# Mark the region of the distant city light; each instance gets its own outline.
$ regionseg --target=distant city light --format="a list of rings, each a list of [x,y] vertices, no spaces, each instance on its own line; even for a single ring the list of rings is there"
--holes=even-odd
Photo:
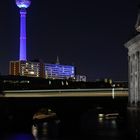
[[[104,114],[98,114],[99,119],[100,118],[103,118],[104,116]]]

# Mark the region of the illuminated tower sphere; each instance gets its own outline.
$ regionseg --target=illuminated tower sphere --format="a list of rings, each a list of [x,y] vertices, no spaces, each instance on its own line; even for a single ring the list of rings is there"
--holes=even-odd
[[[25,60],[26,62],[26,12],[27,14],[26,9],[27,8],[30,6],[31,2],[30,0],[16,0],[16,4],[20,9],[20,49],[19,60]]]

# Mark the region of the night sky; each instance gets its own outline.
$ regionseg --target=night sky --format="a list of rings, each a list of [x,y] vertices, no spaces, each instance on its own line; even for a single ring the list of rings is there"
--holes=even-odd
[[[111,78],[114,80],[127,80],[127,49],[123,46],[128,40],[135,36],[136,31],[134,27],[136,22],[138,10],[138,0],[69,0],[32,0],[32,5],[28,8],[27,19],[27,54],[28,60],[41,59],[45,62],[50,63],[56,63],[56,57],[59,56],[60,62],[61,64],[76,65],[77,73],[82,75],[86,75],[89,80],[95,80],[99,78]],[[11,60],[18,60],[19,54],[19,9],[15,4],[15,0],[1,0],[0,19],[0,70],[1,74],[8,74],[9,62]]]

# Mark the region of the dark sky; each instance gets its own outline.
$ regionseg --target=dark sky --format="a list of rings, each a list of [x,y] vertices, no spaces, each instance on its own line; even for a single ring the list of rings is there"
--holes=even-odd
[[[138,7],[138,0],[69,0],[32,0],[32,5],[28,8],[27,21],[27,51],[28,59],[41,59],[48,63],[53,63],[56,61],[56,57],[59,56],[60,62],[62,64],[73,64],[76,66],[78,74],[87,75],[89,80],[94,80],[98,78],[103,78],[108,77],[114,80],[127,80],[127,49],[123,47],[125,42],[126,42],[134,36],[135,32],[134,26],[136,22]],[[15,4],[15,0],[1,0],[0,19],[0,72],[3,74],[8,74],[9,60],[18,60],[19,50],[19,9]]]

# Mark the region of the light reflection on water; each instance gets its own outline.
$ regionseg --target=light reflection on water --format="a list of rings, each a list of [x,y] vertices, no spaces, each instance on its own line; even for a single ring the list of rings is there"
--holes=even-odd
[[[34,136],[35,140],[48,140],[53,139],[53,140],[58,138],[58,132],[60,120],[48,120],[50,121],[45,121],[41,122],[43,121],[40,122],[40,121],[33,124],[32,127],[32,135]]]
[[[31,134],[21,133],[20,134],[10,135],[8,135],[10,136],[5,139],[7,140],[35,140],[33,136]]]
[[[87,113],[81,116],[81,122],[80,133],[77,135],[80,135],[79,138],[85,138],[88,140],[92,138],[92,139],[99,140],[103,139],[120,140],[128,139],[129,138],[134,140],[138,140],[140,137],[140,111],[133,111],[129,110],[126,116],[118,116],[118,118],[110,118],[98,117],[98,115],[93,112]],[[63,136],[60,138],[56,133],[56,129],[59,129],[53,124],[54,123],[50,124],[47,122],[43,122],[37,126],[33,124],[32,129],[30,134],[20,134],[18,133],[14,135],[9,136],[7,140],[55,140],[53,139],[57,140],[64,139]],[[56,135],[56,136],[57,137],[50,137],[49,133],[51,132],[52,133],[51,136],[53,135]],[[64,140],[70,140],[69,135],[67,139]],[[73,135],[73,139],[75,139],[73,133],[70,134]],[[70,131],[73,132],[73,131],[74,130]]]

